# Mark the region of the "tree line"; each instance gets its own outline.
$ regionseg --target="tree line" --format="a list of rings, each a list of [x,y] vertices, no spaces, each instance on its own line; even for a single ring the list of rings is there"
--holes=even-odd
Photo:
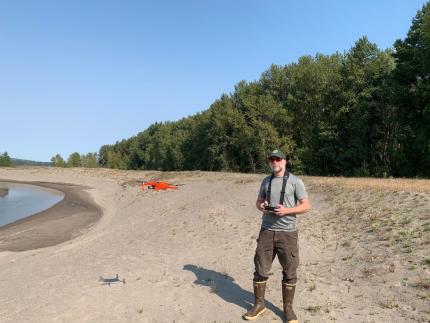
[[[31,166],[51,166],[51,163],[47,162],[40,162],[31,160],[27,160],[23,159],[13,158],[9,156],[8,152],[4,152],[3,154],[0,154],[0,167],[5,167],[20,166],[24,165]]]
[[[74,153],[70,154],[67,160],[64,160],[60,154],[57,154],[51,158],[52,166],[57,167],[80,167],[93,168],[100,167],[97,158],[97,152],[92,153],[82,154],[82,155],[77,152],[72,152]]]
[[[315,175],[430,177],[430,2],[427,2],[415,17],[405,39],[397,40],[391,49],[382,50],[365,37],[360,38],[348,52],[329,55],[318,54],[300,57],[298,61],[284,66],[273,65],[263,73],[258,80],[252,82],[240,81],[231,94],[224,94],[205,111],[178,121],[155,123],[135,136],[100,148],[95,163],[103,167],[126,169],[196,170],[251,172],[263,172],[267,170],[266,160],[267,152],[278,147],[289,153],[291,165],[295,173]],[[73,166],[79,164],[76,156],[76,162],[69,159],[66,164]],[[58,166],[65,161],[58,161],[52,161]]]

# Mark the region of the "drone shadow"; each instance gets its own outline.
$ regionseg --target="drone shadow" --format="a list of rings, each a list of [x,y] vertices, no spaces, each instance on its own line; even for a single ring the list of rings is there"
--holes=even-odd
[[[112,278],[105,278],[101,276],[99,276],[99,281],[100,281],[102,285],[106,285],[110,286],[112,284],[117,283],[121,283],[125,284],[125,279],[119,279],[119,275],[117,273],[116,277]]]
[[[223,274],[213,270],[190,264],[185,264],[183,269],[193,272],[196,276],[195,284],[210,287],[212,292],[214,293],[225,301],[229,303],[235,304],[247,310],[253,306],[254,302],[254,294],[240,287],[231,276]],[[266,307],[276,315],[283,319],[283,312],[279,308],[269,301],[265,300]]]

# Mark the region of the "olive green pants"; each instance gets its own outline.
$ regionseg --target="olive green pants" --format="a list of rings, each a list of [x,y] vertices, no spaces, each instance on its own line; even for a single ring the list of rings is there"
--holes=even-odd
[[[297,268],[299,263],[298,244],[298,231],[289,232],[281,231],[273,231],[265,229],[262,229],[257,240],[257,246],[254,259],[255,268],[254,277],[254,281],[263,281],[268,279],[269,273],[275,256],[278,256],[278,259],[282,267],[283,282],[290,284],[295,284],[297,281]]]

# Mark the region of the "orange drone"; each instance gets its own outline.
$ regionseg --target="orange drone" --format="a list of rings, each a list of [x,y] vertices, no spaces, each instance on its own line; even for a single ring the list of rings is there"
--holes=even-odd
[[[158,181],[150,181],[146,182],[142,182],[141,187],[141,189],[143,192],[146,185],[148,189],[153,189],[157,191],[162,190],[172,189],[176,190],[178,189],[178,185],[174,185],[166,182]]]

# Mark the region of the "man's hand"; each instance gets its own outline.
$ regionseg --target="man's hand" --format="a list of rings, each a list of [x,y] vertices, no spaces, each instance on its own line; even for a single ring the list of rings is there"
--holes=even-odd
[[[268,202],[266,201],[257,201],[256,205],[258,210],[261,210],[259,211],[263,212],[265,211],[265,207],[268,206]]]
[[[276,210],[272,212],[274,214],[280,217],[290,214],[300,214],[305,213],[309,211],[311,206],[308,198],[304,198],[306,199],[299,200],[299,202],[297,206],[290,208],[288,208],[280,204],[277,205]]]
[[[284,207],[282,204],[278,204],[276,207],[275,211],[271,212],[274,214],[280,217],[284,216],[288,214],[288,208]]]

